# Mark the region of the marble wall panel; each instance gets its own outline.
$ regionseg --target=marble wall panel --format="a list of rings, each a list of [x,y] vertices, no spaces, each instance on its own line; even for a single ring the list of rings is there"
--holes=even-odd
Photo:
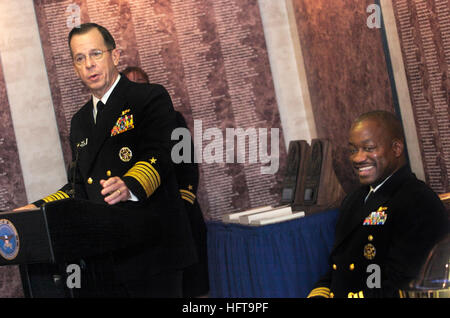
[[[358,115],[371,110],[380,109],[394,112],[392,95],[381,37],[380,29],[367,27],[367,8],[374,1],[315,0],[317,1],[292,0],[303,55],[306,74],[318,138],[329,138],[337,149],[333,155],[335,169],[339,180],[347,193],[356,186],[357,182],[345,152],[348,142],[348,131],[352,122]]]
[[[393,5],[397,27],[411,100],[425,175],[426,181],[436,193],[450,192],[450,114],[449,110],[450,98],[450,83],[449,76],[450,54],[450,3],[446,0],[419,0],[415,1],[395,0]]]

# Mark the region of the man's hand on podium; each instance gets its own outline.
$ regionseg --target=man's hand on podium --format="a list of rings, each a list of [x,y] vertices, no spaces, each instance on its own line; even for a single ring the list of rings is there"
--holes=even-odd
[[[118,177],[112,177],[107,180],[100,180],[100,184],[102,185],[103,189],[100,193],[105,197],[104,201],[111,205],[112,205],[122,201],[127,201],[130,197],[130,192],[128,188],[122,179]]]
[[[12,210],[14,211],[19,211],[28,210],[37,209],[37,206],[33,204],[29,204],[15,209]]]

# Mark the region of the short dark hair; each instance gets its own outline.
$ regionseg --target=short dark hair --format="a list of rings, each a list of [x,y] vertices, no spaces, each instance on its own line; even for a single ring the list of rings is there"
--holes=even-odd
[[[95,23],[84,23],[77,27],[74,27],[70,32],[68,36],[68,42],[69,48],[72,55],[72,53],[70,45],[71,40],[74,35],[79,35],[84,34],[90,31],[91,29],[96,28],[101,34],[104,40],[106,47],[110,50],[111,50],[116,48],[116,44],[114,39],[109,31],[104,27]]]
[[[369,111],[357,117],[352,124],[352,128],[356,124],[361,122],[365,120],[375,120],[384,125],[389,132],[392,139],[398,139],[403,142],[405,141],[402,124],[396,115],[390,112],[382,110],[377,110],[373,111]]]

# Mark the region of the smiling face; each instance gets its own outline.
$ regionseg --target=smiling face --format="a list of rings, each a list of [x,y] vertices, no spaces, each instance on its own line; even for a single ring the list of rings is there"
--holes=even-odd
[[[352,127],[350,131],[349,143],[350,159],[361,184],[375,186],[380,183],[404,164],[403,150],[404,146],[402,141],[393,137],[389,129],[378,120],[374,119],[368,119],[355,123]]]
[[[106,45],[102,35],[95,27],[87,32],[82,34],[77,34],[73,36],[70,42],[70,46],[73,58],[81,54],[86,57],[84,62],[80,65],[74,63],[74,68],[77,75],[90,90],[92,94],[98,98],[101,98],[108,90],[111,87],[118,75],[117,67],[119,60],[120,54],[117,49],[110,50]],[[103,51],[103,56],[98,60],[91,57],[90,54],[97,50]]]

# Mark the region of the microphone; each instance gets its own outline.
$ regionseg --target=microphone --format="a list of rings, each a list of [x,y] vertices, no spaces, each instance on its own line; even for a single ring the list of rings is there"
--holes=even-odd
[[[75,190],[75,186],[77,174],[78,162],[79,149],[80,145],[78,143],[76,146],[75,159],[76,160],[72,161],[70,165],[69,172],[71,174],[72,178],[72,183],[71,181],[72,187],[71,191],[70,189],[69,191],[69,195],[71,198],[75,198],[76,191]]]

